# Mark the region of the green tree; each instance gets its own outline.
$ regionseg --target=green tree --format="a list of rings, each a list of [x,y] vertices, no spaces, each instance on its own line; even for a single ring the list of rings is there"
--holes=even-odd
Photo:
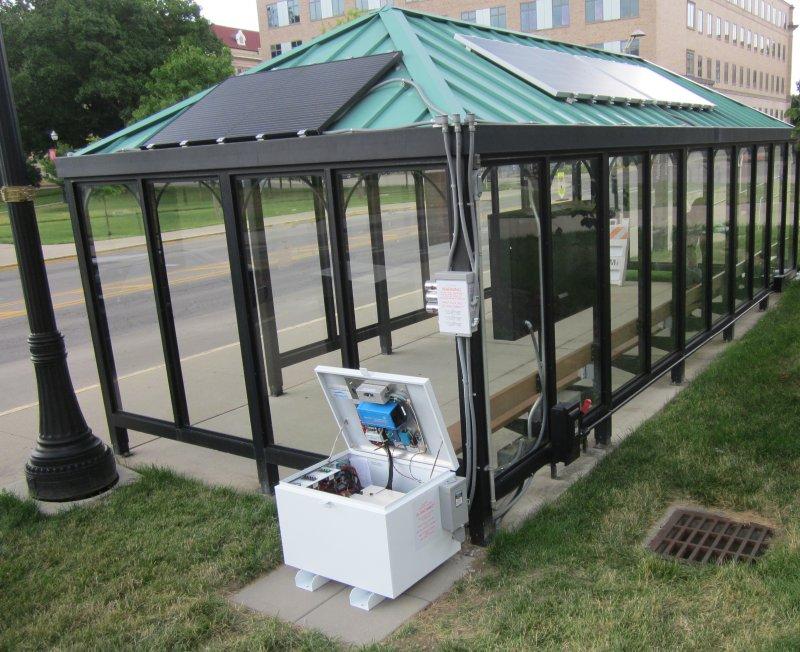
[[[132,116],[132,121],[137,121],[178,102],[200,91],[213,85],[234,74],[231,52],[225,48],[220,52],[208,52],[186,40],[174,51],[162,65],[153,70],[145,86],[145,93]]]
[[[190,43],[210,54],[219,55],[224,49],[193,0],[0,0],[0,24],[3,28],[14,90],[24,142],[29,151],[44,152],[50,145],[48,134],[54,128],[64,141],[80,146],[93,135],[101,136],[123,127],[128,121],[146,93],[151,71],[163,65],[183,43]]]
[[[793,135],[797,146],[797,141],[800,136],[800,95],[796,94],[792,94],[790,106],[787,112],[787,117],[795,126]],[[798,91],[800,92],[800,81],[796,83]]]

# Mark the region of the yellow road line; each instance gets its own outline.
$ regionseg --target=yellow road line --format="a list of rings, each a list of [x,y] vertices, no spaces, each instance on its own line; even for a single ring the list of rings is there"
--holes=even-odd
[[[169,286],[174,287],[203,280],[229,275],[229,263],[225,261],[195,266],[181,270],[168,271]],[[102,285],[105,300],[142,292],[152,292],[152,283],[149,275]],[[318,247],[314,245],[283,250],[270,259],[270,269],[278,269],[296,261],[318,256]],[[0,303],[0,321],[22,317],[26,315],[22,298]],[[83,304],[83,289],[73,289],[53,293],[53,297],[72,297],[74,298],[54,302],[54,308],[58,310]],[[395,230],[383,238],[386,243],[406,239],[411,232],[416,232],[415,225]],[[360,249],[371,246],[369,235],[355,236],[350,241],[350,249]],[[201,270],[209,273],[199,274]]]

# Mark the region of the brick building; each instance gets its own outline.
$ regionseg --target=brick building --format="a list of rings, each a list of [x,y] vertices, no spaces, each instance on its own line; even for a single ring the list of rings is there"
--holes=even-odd
[[[212,25],[212,30],[215,34],[231,51],[233,59],[233,65],[237,75],[263,60],[260,54],[261,41],[259,32],[255,31],[219,25]]]
[[[793,6],[783,0],[395,0],[394,5],[457,18],[482,24],[537,34],[554,39],[638,54],[664,67],[711,86],[750,106],[780,118],[788,108],[793,85],[790,75],[793,31]],[[277,56],[345,20],[350,12],[376,9],[386,4],[388,0],[267,0],[266,4],[259,2],[259,24],[263,58]],[[642,31],[646,36],[630,39],[636,31]]]

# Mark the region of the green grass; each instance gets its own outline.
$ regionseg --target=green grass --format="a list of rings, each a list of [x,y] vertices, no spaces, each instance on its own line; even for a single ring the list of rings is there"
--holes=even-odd
[[[193,185],[169,186],[159,204],[159,219],[162,233],[223,224],[222,210],[205,187]],[[114,186],[106,192],[91,197],[87,209],[94,238],[100,240],[143,235],[142,217],[138,206],[130,194],[119,186]],[[73,242],[73,233],[68,208],[62,200],[61,190],[57,188],[46,188],[37,193],[36,204],[37,220],[43,245]],[[263,214],[265,218],[289,216],[314,210],[313,197],[307,186],[295,181],[291,188],[286,184],[262,190]],[[415,201],[413,181],[407,185],[381,184],[381,199],[385,206],[398,203],[411,203]],[[0,211],[0,243],[12,243],[13,239],[7,209]],[[368,204],[362,186],[352,195],[349,208],[364,208]]]
[[[386,644],[399,649],[585,649],[783,649],[800,647],[800,440],[797,436],[796,414],[800,393],[800,283],[788,289],[779,306],[740,341],[731,345],[715,363],[662,412],[641,427],[591,474],[515,532],[501,534],[490,549],[487,562],[445,598],[412,620]],[[151,468],[139,483],[119,490],[100,506],[76,509],[57,517],[43,517],[30,505],[3,494],[0,503],[0,648],[102,648],[325,649],[336,644],[316,633],[300,631],[278,621],[237,610],[227,604],[224,595],[280,563],[280,549],[274,504],[264,498],[206,486]],[[642,542],[652,526],[675,501],[692,501],[716,509],[751,512],[777,525],[778,534],[770,550],[756,566],[703,567],[667,561],[646,552]]]
[[[0,649],[186,649],[208,646],[217,648],[320,649],[330,645],[320,634],[299,631],[274,619],[265,619],[231,608],[223,594],[280,563],[281,555],[274,503],[259,496],[212,488],[153,469],[144,471],[140,482],[117,491],[101,506],[74,509],[56,517],[42,517],[30,503],[23,503],[4,493],[0,497]]]
[[[800,400],[800,287],[792,286],[778,308],[733,346],[661,413],[643,425],[589,476],[575,484],[556,502],[548,506],[516,532],[501,534],[490,549],[489,560],[484,570],[459,584],[456,591],[394,638],[398,648],[413,645],[449,649],[677,649],[797,649],[800,645],[800,448],[795,412]],[[691,501],[711,508],[754,513],[778,526],[779,533],[771,548],[757,565],[698,566],[664,560],[644,550],[643,542],[652,525],[677,501]]]

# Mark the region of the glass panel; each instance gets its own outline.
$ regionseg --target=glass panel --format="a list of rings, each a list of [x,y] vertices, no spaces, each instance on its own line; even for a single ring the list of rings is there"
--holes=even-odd
[[[705,265],[706,257],[706,235],[708,200],[707,168],[708,158],[706,151],[696,151],[690,153],[687,160],[686,251],[686,287],[685,338],[687,342],[705,329],[705,289],[707,285]]]
[[[789,152],[788,169],[788,198],[786,219],[785,242],[785,260],[784,265],[786,270],[794,268],[794,240],[795,218],[795,207],[796,187],[795,183],[796,159],[795,146],[792,142],[788,147]]]
[[[446,270],[451,237],[447,179],[443,168],[420,168],[404,170],[348,173],[340,177],[341,190],[345,211],[350,274],[353,287],[356,321],[359,328],[368,327],[370,337],[358,343],[360,365],[371,370],[420,376],[431,379],[456,450],[460,447],[459,386],[453,337],[438,333],[438,321],[424,310],[424,283],[437,272]]]
[[[484,287],[491,288],[491,293],[484,303],[484,338],[488,392],[490,397],[491,449],[498,467],[507,468],[537,444],[542,412],[536,411],[528,434],[528,415],[540,395],[539,364],[526,322],[533,326],[538,344],[540,336],[539,218],[541,207],[539,192],[540,165],[534,163],[490,168],[483,171],[486,187],[479,204],[480,223],[484,248]]]
[[[772,206],[770,260],[770,272],[776,271],[780,271],[781,256],[780,258],[781,232],[783,215],[784,197],[783,193],[784,169],[784,147],[777,144],[774,148],[774,164],[772,173],[773,185],[773,195]]]
[[[119,385],[122,411],[174,421],[172,410],[147,249],[145,241],[143,216],[139,198],[133,185],[84,186],[81,190],[84,212],[87,217],[92,259],[97,267]],[[113,248],[104,250],[95,241],[109,237],[124,238],[115,242]]]
[[[328,455],[334,442],[331,433],[332,416],[313,370],[318,364],[341,366],[335,304],[332,281],[324,184],[321,177],[310,175],[301,177],[243,178],[236,181],[237,198],[245,232],[245,253],[252,278],[254,317],[260,338],[261,365],[265,371],[270,394],[269,402],[275,443]],[[298,414],[303,414],[304,427],[297,428]]]
[[[644,354],[640,330],[640,299],[641,287],[640,248],[643,193],[643,156],[613,156],[609,160],[609,182],[610,212],[609,216],[610,252],[611,263],[609,273],[611,296],[612,362],[612,391],[617,389],[644,372]]]
[[[747,301],[749,297],[748,284],[749,230],[751,214],[750,208],[751,188],[751,162],[752,156],[750,148],[742,148],[739,153],[739,159],[737,193],[736,258],[735,305],[738,307]]]
[[[598,159],[577,159],[552,163],[550,169],[554,302],[556,353],[556,372],[559,402],[575,403],[588,397],[597,405],[600,397],[599,324],[597,298],[597,279]]]
[[[716,152],[714,162],[714,184],[712,268],[712,321],[716,321],[728,314],[729,290],[729,271],[727,265],[727,256],[730,233],[730,153],[724,149]]]
[[[654,364],[676,350],[674,293],[676,289],[674,285],[678,251],[676,245],[678,202],[678,159],[676,153],[653,154],[652,164],[651,285],[651,359]]]
[[[213,431],[243,436],[250,434],[250,426],[230,274],[226,239],[218,183],[214,180],[178,181],[152,184],[156,204],[181,362],[190,423]]]
[[[768,266],[768,261],[765,254],[769,235],[766,230],[768,178],[769,174],[768,163],[768,149],[765,145],[757,148],[757,156],[755,223],[755,250],[754,273],[754,292],[758,291],[764,287]]]

